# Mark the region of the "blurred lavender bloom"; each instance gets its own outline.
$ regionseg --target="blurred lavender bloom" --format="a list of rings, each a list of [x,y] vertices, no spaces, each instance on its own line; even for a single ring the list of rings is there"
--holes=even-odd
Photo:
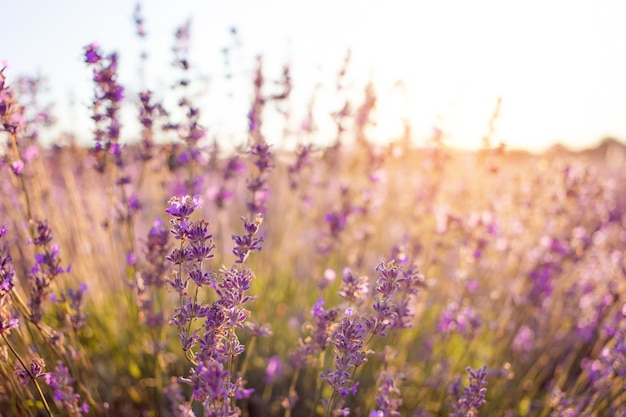
[[[59,361],[53,372],[49,373],[46,379],[47,385],[54,389],[54,399],[56,402],[61,404],[61,408],[65,410],[70,416],[79,417],[89,412],[89,405],[85,402],[80,404],[80,395],[74,392],[72,385],[75,380],[71,376],[68,369]]]
[[[81,283],[78,289],[76,290],[70,288],[67,293],[67,298],[69,298],[69,305],[72,311],[70,315],[70,321],[72,328],[76,331],[86,326],[86,319],[87,317],[84,308],[85,303],[84,300],[84,295],[87,290],[87,286],[85,283]]]
[[[9,245],[6,239],[7,229],[5,225],[0,226],[0,335],[8,335],[13,328],[17,328],[19,324],[18,319],[14,316],[10,310],[10,293],[13,289],[15,280],[15,270],[13,264],[12,257],[9,250]]]
[[[118,56],[114,53],[104,56],[96,42],[85,46],[85,62],[93,68],[93,80],[96,86],[94,90],[94,96],[92,104],[92,118],[96,124],[95,133],[95,144],[94,151],[98,162],[97,169],[102,172],[105,166],[104,155],[101,151],[107,151],[113,155],[113,161],[118,166],[123,166],[120,149],[118,142],[120,135],[121,124],[119,117],[124,89],[118,82],[118,70],[117,66]]]
[[[456,332],[467,338],[473,338],[479,328],[482,326],[479,315],[472,307],[461,308],[459,304],[455,302],[450,302],[442,313],[440,320],[437,326],[437,330],[443,334],[448,334]]]
[[[449,392],[453,399],[452,406],[454,413],[450,414],[450,417],[460,417],[477,416],[479,408],[485,403],[485,396],[487,389],[483,386],[487,384],[486,375],[486,365],[476,370],[469,368],[465,368],[470,375],[470,383],[469,387],[465,387],[461,394],[460,387],[460,378],[449,386]]]
[[[381,371],[379,378],[379,386],[378,390],[379,394],[376,398],[376,402],[378,409],[370,413],[370,417],[398,417],[401,415],[398,409],[402,404],[401,393],[398,384],[402,376],[396,377],[390,371]]]
[[[367,276],[362,276],[358,277],[354,275],[350,269],[346,267],[342,273],[343,276],[340,290],[338,293],[341,297],[350,302],[355,302],[363,298],[368,293],[369,287],[369,281]]]
[[[269,385],[274,383],[278,378],[282,377],[284,372],[283,368],[283,364],[278,356],[273,356],[269,358],[268,363],[266,367],[265,372],[264,382]]]
[[[48,378],[48,373],[43,372],[45,365],[45,361],[41,357],[37,357],[32,360],[30,365],[29,370],[24,369],[21,365],[18,364],[14,372],[15,377],[20,381],[20,385],[26,385],[31,381],[37,378]]]
[[[535,336],[534,332],[526,325],[522,325],[514,339],[512,344],[512,348],[515,352],[526,353],[530,352],[533,349]]]
[[[274,167],[272,152],[270,150],[271,145],[262,140],[251,144],[248,152],[254,156],[254,164],[257,168],[257,173],[248,182],[247,189],[251,192],[251,196],[247,204],[249,212],[254,214],[259,213],[266,214],[266,201],[269,195],[269,190],[267,187],[267,183],[269,171]]]
[[[32,242],[44,252],[35,254],[35,263],[31,269],[30,274],[30,296],[29,305],[31,314],[29,318],[33,323],[39,323],[43,317],[42,306],[44,300],[48,297],[51,292],[50,286],[57,276],[70,270],[68,266],[67,270],[60,266],[60,248],[58,244],[50,244],[53,238],[51,231],[46,222],[37,221],[36,234]]]

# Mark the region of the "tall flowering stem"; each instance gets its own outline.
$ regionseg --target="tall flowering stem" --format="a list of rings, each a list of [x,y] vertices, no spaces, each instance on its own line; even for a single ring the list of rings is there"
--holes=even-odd
[[[170,322],[178,327],[183,348],[193,365],[190,376],[180,380],[194,387],[194,400],[202,403],[206,416],[225,416],[240,415],[241,411],[236,405],[236,400],[249,397],[253,390],[246,389],[243,375],[235,373],[235,361],[245,350],[236,333],[236,329],[244,329],[244,323],[251,313],[244,306],[254,298],[246,294],[255,273],[243,264],[250,252],[262,249],[258,244],[263,240],[252,237],[257,233],[263,217],[257,216],[253,221],[243,220],[246,233],[242,236],[233,236],[236,246],[234,252],[238,257],[237,264],[229,269],[223,266],[217,275],[202,271],[202,261],[213,256],[211,252],[214,247],[206,230],[207,221],[190,221],[189,218],[199,203],[198,197],[186,197],[170,199],[170,207],[165,211],[174,218],[169,222],[173,225],[171,232],[177,240],[181,241],[179,248],[174,249],[167,259],[179,267],[169,283],[180,295],[181,306],[176,308],[175,313]],[[217,299],[209,305],[198,301],[198,288],[210,286],[214,291]],[[192,331],[191,321],[197,318],[204,321],[200,329]],[[190,280],[195,284],[194,297],[189,296],[188,287]],[[258,335],[270,333],[259,327]]]
[[[92,118],[96,125],[94,154],[97,161],[97,168],[101,173],[106,167],[106,152],[111,154],[116,165],[121,165],[121,155],[119,141],[121,125],[119,116],[124,89],[117,81],[117,73],[118,57],[116,53],[104,55],[97,43],[92,43],[85,47],[85,62],[93,68],[94,94],[92,105]]]
[[[198,290],[201,286],[209,284],[213,278],[212,273],[202,271],[203,261],[214,257],[212,251],[215,246],[212,242],[212,235],[208,233],[208,222],[203,220],[191,221],[190,217],[200,203],[199,196],[192,197],[187,195],[180,198],[174,197],[169,201],[170,207],[164,211],[173,218],[169,221],[172,226],[171,232],[175,239],[180,241],[179,247],[172,250],[166,259],[178,268],[167,282],[179,295],[180,306],[176,308],[170,323],[178,327],[183,349],[190,360],[194,363],[192,347],[197,343],[196,332],[191,333],[192,321],[207,314],[206,306],[198,302]],[[190,296],[188,289],[191,280],[196,286],[193,296]]]
[[[19,363],[18,367],[15,371],[15,376],[21,380],[21,385],[25,385],[32,380],[49,416],[53,415],[39,384],[37,378],[47,376],[43,371],[45,364],[42,358],[34,358],[30,367],[27,367],[23,359],[10,342],[8,336],[12,329],[18,328],[19,324],[17,317],[11,311],[9,300],[14,288],[15,272],[8,244],[6,241],[7,228],[4,224],[0,229],[0,334],[3,340]]]
[[[248,182],[247,188],[250,192],[250,196],[247,205],[249,212],[252,214],[260,213],[264,215],[267,212],[266,201],[269,195],[269,189],[267,184],[269,172],[274,167],[273,160],[273,156],[269,145],[264,141],[259,141],[251,144],[249,152],[254,158],[254,164],[257,168],[257,172],[252,176]]]
[[[0,229],[0,318],[0,334],[4,335],[8,335],[13,328],[17,328],[19,324],[17,318],[13,313],[11,308],[10,299],[15,283],[15,271],[12,258],[9,249],[9,245],[6,239],[7,229],[4,224]]]
[[[25,164],[21,149],[20,140],[18,140],[18,134],[24,127],[24,108],[20,106],[15,97],[14,93],[5,82],[6,78],[4,74],[6,67],[0,68],[0,132],[4,131],[8,133],[10,138],[10,143],[13,153],[12,157],[9,157],[11,171],[19,180],[24,198],[27,218],[30,222],[34,216],[31,201],[23,171]],[[30,225],[30,232],[32,237],[33,232],[32,225]]]
[[[60,266],[60,246],[57,244],[52,244],[53,237],[50,228],[46,222],[38,221],[36,228],[36,235],[32,243],[41,251],[35,255],[35,264],[31,269],[31,286],[29,308],[30,306],[30,320],[37,325],[43,318],[42,305],[52,291],[50,287],[58,275],[69,271],[71,267],[64,268]]]

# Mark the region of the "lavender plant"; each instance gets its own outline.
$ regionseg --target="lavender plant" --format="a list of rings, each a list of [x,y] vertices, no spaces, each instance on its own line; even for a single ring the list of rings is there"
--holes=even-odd
[[[604,162],[607,151],[530,155],[502,148],[487,156],[448,148],[444,126],[439,124],[427,146],[410,144],[410,123],[405,121],[405,138],[388,145],[372,144],[370,134],[379,106],[374,83],[364,88],[361,103],[354,106],[349,54],[333,87],[333,109],[319,108],[325,101],[310,99],[301,131],[291,129],[298,81],[287,64],[275,78],[267,59],[255,61],[245,137],[228,148],[218,130],[200,121],[201,98],[196,96],[190,25],[185,23],[176,33],[175,56],[177,109],[164,109],[165,90],[140,88],[137,139],[120,145],[123,87],[117,82],[121,61],[92,44],[84,49],[85,62],[93,69],[95,145],[91,151],[65,139],[46,147],[39,141],[48,132],[47,108],[35,99],[42,85],[36,77],[10,77],[4,63],[0,76],[0,304],[0,415],[45,415],[272,416],[371,416],[499,415],[532,417],[624,415],[626,255],[624,173]],[[337,125],[336,141],[326,148],[319,127],[329,120]],[[147,42],[144,18],[138,9],[133,17],[140,37]],[[285,123],[282,133],[270,135],[269,116]],[[207,128],[215,132],[211,149],[204,148]],[[233,31],[231,36],[238,45],[245,32]],[[487,143],[494,135],[491,119]],[[72,259],[72,269],[61,260]]]

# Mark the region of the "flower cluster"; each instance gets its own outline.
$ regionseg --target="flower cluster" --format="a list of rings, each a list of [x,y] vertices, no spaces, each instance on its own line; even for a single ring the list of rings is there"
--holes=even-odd
[[[235,244],[233,251],[237,258],[237,263],[244,263],[248,256],[253,251],[259,251],[263,248],[259,245],[264,241],[263,237],[255,238],[254,235],[258,232],[259,228],[263,221],[263,216],[258,212],[253,221],[247,219],[242,217],[242,219],[246,233],[243,235],[232,235],[232,239],[234,240]]]
[[[486,376],[487,378],[486,365],[476,370],[469,368],[465,368],[470,375],[470,386],[464,388],[462,394],[460,388],[460,379],[454,382],[450,387],[450,393],[453,399],[452,407],[455,412],[449,415],[452,417],[468,417],[470,416],[477,417],[479,408],[485,403],[485,396],[487,389],[483,386],[487,384]]]
[[[44,372],[45,366],[45,361],[39,357],[35,357],[31,362],[29,369],[25,369],[25,368],[18,364],[14,372],[15,377],[20,381],[20,385],[25,385],[34,380],[38,378],[48,378],[48,373]]]
[[[116,165],[122,165],[121,153],[119,141],[121,126],[119,115],[124,92],[124,88],[117,82],[118,72],[118,57],[115,52],[105,56],[97,43],[92,43],[85,47],[85,62],[93,67],[94,97],[92,104],[92,118],[96,124],[95,135],[95,155],[98,162],[97,169],[101,171],[104,169],[104,152],[112,153]]]
[[[269,196],[269,190],[267,184],[269,171],[273,168],[273,157],[270,151],[270,146],[264,141],[252,143],[249,152],[254,158],[254,163],[257,168],[257,173],[253,177],[249,179],[247,187],[251,194],[247,204],[249,212],[253,214],[259,213],[266,214],[266,202]]]
[[[53,237],[47,222],[36,221],[36,235],[31,242],[42,252],[35,254],[35,263],[30,272],[31,280],[29,281],[31,285],[29,308],[30,306],[30,320],[34,323],[39,323],[43,317],[42,306],[43,302],[49,295],[52,291],[50,287],[52,283],[58,275],[71,270],[71,265],[65,269],[60,266],[60,246],[57,244],[51,244]]]
[[[185,197],[170,199],[170,206],[166,211],[171,217],[172,233],[176,239],[181,241],[180,247],[173,249],[166,259],[178,267],[173,279],[167,282],[180,294],[181,305],[177,307],[170,322],[178,327],[183,349],[194,366],[189,377],[179,379],[193,387],[195,401],[202,402],[206,415],[223,416],[240,415],[240,410],[235,403],[237,399],[248,398],[253,390],[247,389],[242,375],[234,375],[232,365],[245,350],[236,333],[236,329],[243,329],[250,313],[244,306],[255,298],[246,294],[254,277],[254,272],[243,264],[251,251],[261,249],[259,244],[263,239],[254,239],[253,235],[257,233],[263,218],[259,215],[252,221],[242,218],[246,233],[241,236],[233,235],[236,245],[234,252],[238,257],[236,265],[230,268],[222,267],[217,275],[202,270],[202,261],[213,257],[212,251],[215,246],[207,229],[208,223],[204,220],[190,221],[190,217],[199,203],[199,197]],[[203,287],[211,287],[218,298],[209,305],[198,300],[198,290]],[[189,297],[187,288],[190,280],[195,284],[194,297]],[[193,319],[203,319],[201,328],[192,330]],[[253,332],[257,335],[272,334],[264,327],[260,327]]]
[[[194,297],[189,297],[188,288],[189,281],[194,282],[197,287],[210,285],[213,279],[212,274],[201,269],[203,261],[214,257],[212,252],[215,246],[212,242],[212,235],[208,233],[208,222],[202,220],[190,221],[190,217],[199,204],[199,196],[193,197],[186,195],[181,198],[175,197],[169,200],[170,207],[165,210],[167,214],[173,217],[170,221],[172,227],[171,232],[175,238],[181,242],[179,247],[173,249],[166,259],[173,264],[178,266],[178,270],[174,270],[174,277],[167,281],[180,297],[181,305],[175,309],[175,313],[170,322],[178,327],[183,349],[187,352],[196,342],[196,335],[189,333],[192,320],[205,314],[204,308],[197,302],[197,290]]]
[[[142,135],[140,158],[143,160],[147,160],[151,158],[153,153],[154,143],[154,125],[157,120],[168,115],[161,103],[153,101],[153,92],[149,90],[143,90],[139,95],[140,108],[139,121],[142,126]]]
[[[7,66],[0,68],[0,121],[2,129],[12,135],[16,134],[23,121],[22,111],[23,111],[15,99],[13,93],[5,83],[6,77],[3,73]]]
[[[74,392],[74,389],[72,385],[75,381],[71,376],[67,367],[60,362],[59,362],[53,371],[47,374],[46,378],[46,382],[54,391],[54,399],[70,416],[79,417],[89,412],[89,405],[85,402],[80,403],[80,395]]]
[[[440,320],[436,328],[444,335],[457,332],[467,338],[473,338],[481,326],[480,318],[476,310],[471,307],[466,307],[462,308],[457,302],[450,302],[441,314]]]
[[[350,269],[346,267],[342,272],[343,276],[340,290],[338,295],[350,303],[357,303],[357,301],[361,301],[367,294],[369,290],[369,280],[367,276],[360,276],[354,275]]]
[[[395,376],[392,372],[386,371],[382,371],[379,376],[379,386],[378,390],[379,394],[376,398],[376,403],[379,409],[371,411],[369,417],[398,417],[402,414],[397,409],[402,405],[401,392],[399,387],[399,383],[402,376]]]
[[[6,240],[7,229],[5,225],[0,226],[0,315],[0,335],[8,335],[11,329],[18,327],[18,320],[12,313],[10,307],[10,294],[15,284],[15,270],[13,265],[8,243]]]
[[[230,187],[229,182],[245,169],[244,165],[240,160],[238,155],[232,155],[226,159],[221,175],[221,181],[219,181],[219,187],[215,193],[214,199],[217,207],[222,208],[224,207],[226,201],[232,198],[233,192],[229,189]]]
[[[374,352],[370,350],[365,350],[365,337],[371,330],[367,322],[362,315],[354,314],[351,309],[347,309],[344,316],[336,329],[333,333],[330,340],[334,348],[334,370],[328,370],[320,376],[337,392],[343,397],[351,394],[355,396],[359,383],[354,381],[352,375],[355,369],[364,364],[367,360],[367,356]]]

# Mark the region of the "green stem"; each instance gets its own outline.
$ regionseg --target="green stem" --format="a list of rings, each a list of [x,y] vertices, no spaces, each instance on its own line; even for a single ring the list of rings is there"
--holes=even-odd
[[[34,383],[39,395],[46,410],[48,415],[51,417],[53,417],[53,415],[43,393],[39,384],[34,375],[30,371],[20,356],[10,343],[5,334],[1,334],[3,339],[13,354],[17,359],[20,363],[23,368],[28,374]]]

